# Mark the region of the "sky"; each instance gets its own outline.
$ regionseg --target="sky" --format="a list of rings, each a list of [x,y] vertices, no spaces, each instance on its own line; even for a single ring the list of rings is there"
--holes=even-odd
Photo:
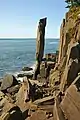
[[[66,0],[0,0],[0,38],[36,38],[37,30],[38,23],[40,18],[47,17],[47,22],[46,31],[46,35],[45,33],[46,38],[59,38],[60,31],[60,27],[62,20],[65,16],[65,14],[67,10],[65,7],[66,5],[64,1]]]

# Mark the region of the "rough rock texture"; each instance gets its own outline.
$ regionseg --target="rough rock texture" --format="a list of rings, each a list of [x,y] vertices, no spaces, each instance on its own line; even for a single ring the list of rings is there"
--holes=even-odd
[[[44,99],[39,99],[33,102],[33,103],[37,105],[50,104],[54,104],[54,96],[50,96],[46,97],[42,98]]]
[[[8,88],[7,91],[8,93],[13,94],[17,93],[19,91],[20,85],[15,85],[15,86]]]
[[[25,80],[22,84],[22,85],[19,90],[17,94],[16,95],[16,103],[21,109],[23,111],[27,109],[26,101],[29,101],[29,96],[30,88],[28,80]],[[26,79],[26,78],[25,77],[25,79]]]
[[[56,97],[55,102],[53,109],[53,112],[54,120],[65,120],[65,118],[62,110],[59,103],[58,98],[57,99]]]
[[[60,90],[63,91],[64,91],[65,85],[67,84],[69,88],[70,85],[74,80],[77,76],[79,71],[80,71],[80,61],[79,63],[80,59],[80,43],[79,45],[80,37],[80,29],[79,31],[80,25],[80,18],[79,20],[78,15],[80,11],[79,7],[75,8],[75,7],[71,9],[70,10],[66,15],[66,18],[64,23],[64,19],[61,27],[61,31],[60,46],[61,44],[59,54],[58,64],[62,64],[62,66],[59,67],[61,68],[57,67],[60,69],[63,69],[63,75],[61,77],[61,83]],[[63,60],[64,58],[65,58],[64,63]],[[61,63],[63,62],[63,64]],[[65,37],[62,37],[63,36]]]
[[[61,119],[76,120],[76,119],[79,120],[80,118],[80,99],[80,93],[79,95],[80,89],[80,80],[79,76],[80,68],[80,16],[80,5],[79,7],[75,7],[70,8],[69,12],[66,13],[65,19],[63,19],[63,21],[61,25],[60,32],[60,40],[59,51],[58,62],[56,64],[54,69],[52,70],[49,79],[50,77],[50,86],[54,88],[55,88],[56,84],[58,87],[58,89],[55,89],[55,97],[54,114],[55,120],[63,120]],[[61,111],[62,111],[64,118],[59,117],[59,113]],[[58,104],[56,100],[56,99],[56,95],[60,100]],[[58,82],[58,86],[57,84]],[[58,111],[59,109],[59,112]]]
[[[56,71],[51,71],[50,78],[49,76],[50,80],[50,86],[53,87],[54,87],[55,83],[58,81],[59,83],[60,78],[59,77],[60,73],[57,69]]]
[[[66,85],[68,88],[77,76],[80,70],[80,41],[79,43],[80,39],[80,18],[78,16],[80,12],[80,7],[74,7],[70,9],[69,12],[66,13],[65,19],[63,19],[63,21],[61,25],[60,32],[60,39],[59,52],[58,63],[55,65],[54,72],[50,75],[53,76],[55,71],[56,76],[58,76],[56,71],[59,71],[60,75],[59,77],[60,81],[60,91],[62,91],[62,92],[66,90]],[[50,77],[50,83],[52,83],[54,78],[55,77]]]
[[[6,118],[10,117],[11,112],[13,114],[11,115],[17,114],[18,116],[18,111],[12,110],[15,107],[16,104],[19,108],[20,106],[19,113],[20,113],[19,116],[21,115],[22,117],[22,113],[20,112],[20,108],[21,109],[24,115],[24,118],[28,120],[49,120],[49,118],[55,120],[80,120],[80,16],[80,7],[72,7],[66,14],[65,19],[63,19],[60,30],[60,39],[59,54],[57,62],[54,69],[54,65],[51,69],[50,74],[48,81],[50,79],[48,89],[45,87],[44,86],[43,96],[41,97],[45,97],[43,99],[39,99],[33,102],[33,103],[30,101],[28,102],[31,98],[32,97],[34,101],[35,92],[35,90],[37,94],[39,89],[41,92],[41,87],[46,85],[44,85],[39,83],[39,81],[34,82],[34,80],[27,80],[26,76],[23,81],[22,85],[19,90],[17,94],[15,95],[16,99],[15,105],[13,103],[11,99],[12,98],[9,98],[8,94],[5,95],[4,93],[0,92],[0,114],[1,116]],[[40,64],[43,56],[44,46],[44,39],[46,22],[46,18],[40,20],[38,28],[37,45],[36,57],[37,61],[36,72],[35,70],[34,79],[38,78],[37,77],[38,73],[42,74],[40,71]],[[10,92],[14,91],[14,88],[10,90],[14,84],[12,76],[8,76],[5,80],[2,81],[1,87],[5,90],[7,89]],[[52,110],[51,105],[53,108],[53,113],[48,114],[45,110],[49,108]],[[43,76],[45,77],[45,68],[46,67],[42,66]],[[51,93],[49,95],[49,89],[51,89]],[[31,90],[31,88],[30,85],[33,86]],[[3,114],[5,111],[5,115]],[[50,63],[52,67],[52,65],[50,62],[49,65]],[[38,96],[39,94],[35,95]],[[27,112],[31,111],[30,112],[30,113]],[[36,88],[38,89],[34,89],[35,88]],[[47,90],[47,95],[46,93]],[[7,85],[6,83],[7,81]]]
[[[9,111],[8,111],[4,113],[0,116],[0,120],[14,120],[19,119],[20,120],[24,120],[22,113],[19,107],[17,106],[12,107]]]
[[[14,106],[13,104],[9,99],[4,93],[0,91],[0,115],[5,112],[6,112]]]
[[[69,120],[77,120],[75,119],[80,120],[80,89],[79,91],[80,85],[80,75],[79,75],[74,82],[67,90],[64,97],[63,101],[61,103],[61,107],[64,112]]]
[[[12,75],[8,75],[8,74],[4,76],[1,86],[1,90],[4,91],[2,90],[7,90],[7,88],[11,88],[10,87],[18,84],[18,82],[14,76]]]
[[[12,103],[11,98],[10,100],[9,96],[5,95],[4,93],[0,91],[0,120],[13,120],[19,118],[19,120],[24,120],[22,114],[22,113],[19,107]]]
[[[46,113],[44,111],[38,110],[37,112],[33,113],[31,117],[30,116],[30,120],[46,120]]]
[[[36,47],[36,67],[35,72],[33,78],[33,79],[37,79],[37,76],[40,72],[40,64],[42,60],[44,52],[45,38],[45,34],[46,20],[48,18],[42,18],[44,19],[40,19],[38,27],[37,34]]]

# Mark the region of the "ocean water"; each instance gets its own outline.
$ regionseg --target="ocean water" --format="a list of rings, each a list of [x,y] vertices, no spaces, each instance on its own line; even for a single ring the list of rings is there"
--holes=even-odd
[[[19,72],[22,68],[22,67],[27,66],[33,66],[31,65],[35,64],[35,57],[36,43],[36,39],[0,39],[0,77],[2,77],[7,73]],[[44,53],[51,53],[55,52],[58,48],[59,39],[46,39],[45,42],[45,49]]]

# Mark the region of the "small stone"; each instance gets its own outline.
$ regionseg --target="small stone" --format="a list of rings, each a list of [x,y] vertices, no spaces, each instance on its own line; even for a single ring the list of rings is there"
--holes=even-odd
[[[28,67],[24,67],[23,66],[22,71],[27,71],[34,70],[32,68]]]

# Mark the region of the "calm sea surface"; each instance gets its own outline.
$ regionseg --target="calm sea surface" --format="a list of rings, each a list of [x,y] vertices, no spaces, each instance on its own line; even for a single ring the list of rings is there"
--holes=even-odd
[[[32,66],[35,62],[35,57],[36,43],[36,39],[0,39],[0,77],[4,77],[2,76],[5,75],[7,73],[17,72],[21,70],[22,67],[27,66]],[[59,40],[57,39],[46,39],[45,46],[45,53],[51,53],[55,52],[58,48],[58,46]]]

